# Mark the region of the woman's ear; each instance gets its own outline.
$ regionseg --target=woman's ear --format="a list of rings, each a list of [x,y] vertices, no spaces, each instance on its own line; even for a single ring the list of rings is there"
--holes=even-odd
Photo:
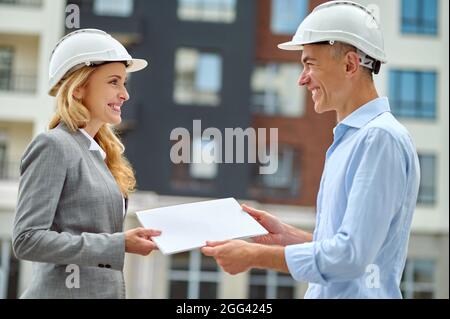
[[[84,94],[85,92],[85,88],[83,87],[80,87],[76,88],[73,92],[73,98],[79,101],[83,100]]]

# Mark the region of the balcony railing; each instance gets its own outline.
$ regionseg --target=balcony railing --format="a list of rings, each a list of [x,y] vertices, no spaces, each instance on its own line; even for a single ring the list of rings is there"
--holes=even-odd
[[[37,75],[33,73],[14,73],[7,76],[0,76],[0,92],[9,92],[30,93],[35,93],[37,88]]]
[[[0,180],[9,180],[11,181],[18,180],[20,176],[20,162],[14,162],[2,161],[4,162],[0,162]]]
[[[44,0],[0,0],[0,5],[13,5],[17,6],[36,7],[42,7],[43,1]]]

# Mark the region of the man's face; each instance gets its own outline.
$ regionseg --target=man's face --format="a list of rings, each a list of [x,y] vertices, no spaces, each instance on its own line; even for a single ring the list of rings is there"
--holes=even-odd
[[[343,59],[338,59],[332,55],[332,49],[330,45],[316,44],[304,45],[304,48],[301,58],[304,69],[298,82],[300,86],[306,86],[309,91],[311,91],[316,113],[321,113],[333,110],[337,110],[345,101],[348,90],[345,85],[346,81],[345,73],[346,67]]]

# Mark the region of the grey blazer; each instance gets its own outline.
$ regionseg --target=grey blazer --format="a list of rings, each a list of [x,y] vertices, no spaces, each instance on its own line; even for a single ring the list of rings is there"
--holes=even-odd
[[[125,250],[125,236],[123,232],[123,208],[122,195],[117,184],[98,151],[89,151],[90,141],[79,131],[71,133],[65,124],[61,123],[55,128],[36,137],[28,147],[22,158],[18,200],[13,232],[13,250],[18,259],[33,261],[33,276],[29,287],[21,297],[26,298],[125,298],[125,289],[123,273]],[[79,288],[76,286],[79,277]]]

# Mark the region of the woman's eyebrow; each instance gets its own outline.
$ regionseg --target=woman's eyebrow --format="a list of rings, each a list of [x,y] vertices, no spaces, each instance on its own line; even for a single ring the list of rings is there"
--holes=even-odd
[[[107,78],[115,78],[113,77],[120,79],[118,80],[122,80],[122,77],[119,75],[112,75]],[[127,80],[127,76],[125,79],[125,83]]]

